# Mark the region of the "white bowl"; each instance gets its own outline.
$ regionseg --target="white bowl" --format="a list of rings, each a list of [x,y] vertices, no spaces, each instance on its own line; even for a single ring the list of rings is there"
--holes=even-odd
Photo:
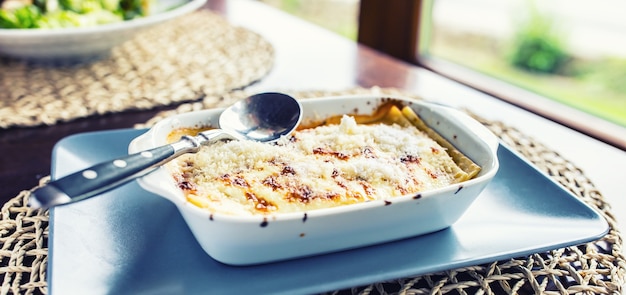
[[[440,189],[422,192],[419,199],[412,195],[397,197],[387,200],[373,201],[299,213],[285,213],[268,216],[250,216],[240,217],[207,212],[188,202],[166,168],[162,167],[138,180],[143,188],[170,200],[176,205],[200,245],[211,257],[225,264],[238,265],[257,264],[354,248],[416,236],[447,228],[457,221],[497,172],[499,166],[497,156],[498,140],[487,128],[460,111],[434,104],[402,98],[394,98],[409,106],[432,128],[447,139],[482,168],[478,176],[468,181]],[[370,114],[390,98],[377,96],[344,96],[301,100],[303,111],[303,122],[344,114]],[[160,121],[147,132],[133,140],[128,149],[132,153],[166,144],[166,136],[173,130],[182,127],[216,126],[221,109],[211,109],[177,115]]]
[[[121,22],[88,27],[49,29],[0,29],[0,55],[32,60],[61,60],[80,61],[105,56],[110,53],[112,48],[130,39],[139,31],[189,13],[199,9],[207,0],[157,0],[149,16]],[[167,10],[172,7],[176,8]]]

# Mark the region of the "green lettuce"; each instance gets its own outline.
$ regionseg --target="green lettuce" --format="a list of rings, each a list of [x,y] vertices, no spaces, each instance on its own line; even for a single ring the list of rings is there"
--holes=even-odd
[[[15,7],[16,0],[5,0],[5,2],[13,1],[12,5],[3,5],[12,7],[4,7],[0,6],[0,28],[12,29],[15,28],[52,28],[85,27],[117,22],[145,16],[148,14],[149,0],[35,0],[31,3],[25,3],[20,7]],[[0,0],[1,6],[4,0]]]

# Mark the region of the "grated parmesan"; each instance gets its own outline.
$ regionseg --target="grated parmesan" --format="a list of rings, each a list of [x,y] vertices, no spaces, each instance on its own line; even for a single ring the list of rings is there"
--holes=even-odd
[[[395,197],[443,187],[459,181],[454,177],[458,167],[443,147],[414,126],[401,126],[397,124],[358,124],[352,116],[343,116],[338,124],[299,130],[273,144],[268,144],[249,141],[235,141],[221,142],[201,149],[198,153],[182,156],[168,165],[179,186],[184,192],[188,201],[209,211],[235,215],[251,215],[293,212],[304,212],[317,209]]]

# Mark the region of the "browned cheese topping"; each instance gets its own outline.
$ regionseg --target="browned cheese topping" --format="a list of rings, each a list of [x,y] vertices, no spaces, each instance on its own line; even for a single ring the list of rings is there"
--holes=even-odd
[[[291,212],[306,212],[311,210],[395,197],[443,187],[471,178],[480,170],[476,165],[474,171],[466,172],[456,164],[445,148],[408,121],[382,122],[371,124],[357,124],[354,117],[342,116],[338,124],[330,124],[299,130],[273,144],[267,144],[249,141],[236,141],[222,142],[203,148],[197,153],[180,157],[168,165],[179,186],[184,192],[188,201],[211,212],[235,215],[262,215]]]

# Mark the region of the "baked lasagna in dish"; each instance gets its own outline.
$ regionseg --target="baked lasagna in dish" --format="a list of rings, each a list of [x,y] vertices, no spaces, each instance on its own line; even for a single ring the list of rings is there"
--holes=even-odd
[[[187,201],[210,212],[240,216],[249,215],[267,215],[292,212],[302,212],[376,200],[391,200],[395,197],[409,195],[419,198],[420,192],[441,188],[470,179],[477,175],[481,168],[423,122],[411,108],[389,102],[383,105],[374,115],[344,115],[304,124],[291,134],[271,144],[248,141],[226,141],[203,147],[198,153],[184,155],[166,165],[179,187],[184,193]],[[170,141],[175,141],[185,134],[192,135],[202,130],[182,129],[170,133]]]

